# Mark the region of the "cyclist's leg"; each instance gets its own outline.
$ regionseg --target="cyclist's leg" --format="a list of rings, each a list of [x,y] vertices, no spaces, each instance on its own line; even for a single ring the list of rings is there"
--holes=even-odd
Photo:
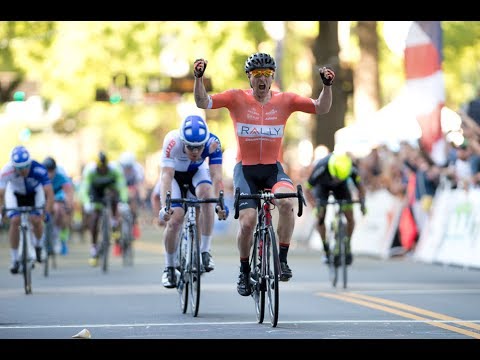
[[[162,277],[162,283],[165,288],[174,288],[176,285],[176,276],[175,267],[180,264],[176,264],[176,253],[178,245],[178,235],[183,224],[183,219],[185,213],[181,204],[172,204],[171,206],[173,213],[169,221],[167,221],[164,233],[165,259],[165,268]],[[182,196],[179,185],[175,177],[172,181],[172,189],[171,194],[172,198],[181,198]]]
[[[198,218],[199,229],[201,236],[200,251],[202,258],[202,264],[207,272],[214,270],[215,265],[211,255],[211,250],[212,236],[214,224],[214,211],[215,204],[211,203],[205,203],[200,205],[201,210],[201,214]],[[212,198],[216,196],[213,193],[212,181],[210,175],[209,169],[205,161],[192,178],[192,185],[194,188],[196,198]]]
[[[279,211],[279,215],[277,227],[278,242],[279,248],[279,257],[281,268],[281,275],[280,280],[287,281],[292,277],[292,272],[288,264],[287,259],[289,248],[295,225],[295,214],[294,210],[295,198],[288,198],[286,199],[275,199],[275,203]],[[277,161],[275,172],[271,177],[269,177],[267,185],[272,185],[271,188],[273,193],[286,193],[297,192],[294,188],[293,183],[286,173],[285,173],[281,164]]]
[[[41,253],[43,244],[42,243],[42,238],[44,230],[44,226],[43,217],[40,211],[33,211],[30,215],[30,221],[32,225],[32,229],[33,237],[32,241],[35,248],[36,258],[37,262],[42,262]],[[37,206],[37,207],[45,205],[45,194],[42,186],[37,186],[35,193],[32,193],[32,198],[33,202],[30,204],[33,206]]]
[[[17,212],[9,211],[6,215],[9,219],[9,227],[8,234],[10,246],[11,260],[11,265],[10,272],[14,274],[18,273],[20,264],[19,263],[19,236],[20,214]],[[5,208],[14,208],[19,206],[19,201],[11,186],[8,184],[5,191]]]
[[[330,257],[330,252],[326,229],[325,220],[327,206],[326,205],[329,195],[329,187],[319,184],[314,189],[314,196],[316,200],[317,212],[317,229],[319,233],[322,242],[324,253],[323,262],[328,264]]]
[[[240,272],[237,284],[237,290],[240,295],[248,297],[251,293],[251,288],[249,278],[251,272],[249,261],[250,251],[253,241],[253,235],[255,228],[257,217],[257,203],[253,200],[242,200],[239,205],[239,228],[237,234],[237,245],[240,257]],[[240,163],[237,163],[234,169],[234,188],[239,188],[241,193],[248,194],[257,193],[258,189],[252,179],[255,168],[245,167]]]

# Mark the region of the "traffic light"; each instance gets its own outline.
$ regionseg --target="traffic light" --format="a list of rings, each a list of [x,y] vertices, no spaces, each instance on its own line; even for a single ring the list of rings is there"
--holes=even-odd
[[[110,95],[109,100],[111,104],[117,104],[121,102],[122,101],[122,97],[120,93],[114,93]]]
[[[26,96],[24,91],[16,91],[13,95],[13,100],[16,101],[25,101],[25,96]]]

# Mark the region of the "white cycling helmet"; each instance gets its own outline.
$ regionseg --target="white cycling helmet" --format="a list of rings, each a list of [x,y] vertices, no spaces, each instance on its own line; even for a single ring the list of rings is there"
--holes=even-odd
[[[136,159],[134,154],[132,152],[126,151],[122,153],[119,159],[119,163],[124,167],[133,167],[135,163]]]
[[[186,145],[195,146],[200,146],[205,144],[209,138],[210,134],[207,124],[203,118],[197,115],[190,115],[185,118],[179,130],[180,137]]]

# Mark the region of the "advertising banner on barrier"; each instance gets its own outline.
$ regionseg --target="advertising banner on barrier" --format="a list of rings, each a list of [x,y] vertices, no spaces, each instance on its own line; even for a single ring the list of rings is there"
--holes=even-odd
[[[437,191],[432,206],[432,211],[425,228],[419,239],[413,258],[419,261],[480,268],[480,189],[447,189]]]

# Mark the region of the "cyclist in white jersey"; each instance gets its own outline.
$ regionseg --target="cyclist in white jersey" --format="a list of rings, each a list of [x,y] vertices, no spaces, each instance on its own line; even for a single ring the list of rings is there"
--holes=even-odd
[[[54,195],[52,186],[46,168],[41,164],[31,158],[27,149],[23,146],[15,146],[11,153],[10,161],[2,169],[0,173],[0,208],[14,208],[20,206],[32,206],[39,207],[45,205],[45,211],[32,211],[30,215],[30,220],[32,224],[36,257],[37,262],[41,262],[41,240],[43,232],[43,221],[48,221],[53,210],[54,200]],[[20,265],[18,257],[19,237],[20,213],[16,211],[8,211],[6,214],[10,220],[9,235],[12,265],[10,272],[16,275],[19,271]]]
[[[160,221],[166,222],[166,228],[164,234],[166,267],[162,277],[162,282],[165,287],[172,288],[176,286],[175,261],[175,255],[178,244],[178,235],[182,225],[184,216],[184,211],[181,204],[173,204],[169,214],[165,208],[165,200],[167,191],[171,191],[172,198],[190,197],[195,198],[210,198],[218,196],[220,190],[224,190],[222,172],[222,154],[220,141],[217,136],[209,132],[207,124],[200,116],[192,115],[185,118],[180,128],[169,132],[164,139],[161,158],[162,172],[153,193],[157,195]],[[214,204],[201,204],[201,214],[199,220],[201,236],[200,250],[205,271],[212,271],[215,267],[210,251],[214,219]],[[220,220],[226,219],[228,215],[228,206],[223,210],[217,205],[215,209]],[[188,184],[188,190],[185,195],[182,189],[184,184]],[[209,159],[207,164],[205,158]]]

